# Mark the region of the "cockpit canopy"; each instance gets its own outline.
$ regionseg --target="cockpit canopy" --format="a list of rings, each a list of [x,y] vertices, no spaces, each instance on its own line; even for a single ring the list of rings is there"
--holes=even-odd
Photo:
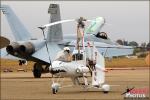
[[[108,39],[107,33],[103,32],[99,32],[95,35],[97,38]]]

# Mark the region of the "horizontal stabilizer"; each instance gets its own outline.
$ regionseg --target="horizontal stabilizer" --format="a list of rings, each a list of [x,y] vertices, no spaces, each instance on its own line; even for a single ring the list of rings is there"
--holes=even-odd
[[[0,36],[0,49],[5,47],[9,45],[10,44],[10,40],[4,37]]]
[[[50,55],[51,62],[54,61],[55,58],[57,54],[61,49],[59,47],[56,43],[48,43],[48,49],[49,53],[48,54],[47,50],[46,46],[45,46],[33,54],[32,56],[47,63],[50,63],[49,57]]]

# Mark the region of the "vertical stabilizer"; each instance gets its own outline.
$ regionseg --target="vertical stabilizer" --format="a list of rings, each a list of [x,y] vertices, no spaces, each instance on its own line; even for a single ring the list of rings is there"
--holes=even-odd
[[[94,45],[94,53],[93,57],[94,55],[96,62],[95,69],[96,70],[92,71],[92,85],[100,85],[104,83],[105,81],[105,62],[104,58],[99,52],[97,49],[97,47],[96,49]]]
[[[27,29],[26,29],[19,19],[13,11],[8,5],[1,5],[0,9],[2,10],[3,14],[5,14],[6,17],[12,32],[13,32],[13,34],[15,38],[17,41],[22,40],[27,40],[31,38],[31,36]]]
[[[63,25],[59,24],[57,25],[56,25],[49,27],[47,36],[47,40],[51,42],[55,42],[60,41],[63,39],[62,26]],[[60,11],[59,5],[57,4],[50,4],[48,11],[48,12],[50,15],[50,23],[54,22],[59,21],[61,20]]]

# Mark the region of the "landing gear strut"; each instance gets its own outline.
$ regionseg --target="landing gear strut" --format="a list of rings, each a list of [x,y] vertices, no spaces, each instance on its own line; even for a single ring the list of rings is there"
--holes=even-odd
[[[33,74],[35,78],[40,78],[41,77],[42,69],[42,64],[36,63],[35,62],[33,69]]]

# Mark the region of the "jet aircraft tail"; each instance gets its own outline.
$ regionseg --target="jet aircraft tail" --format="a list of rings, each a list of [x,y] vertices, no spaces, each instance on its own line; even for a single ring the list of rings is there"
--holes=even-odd
[[[13,11],[8,5],[2,5],[0,6],[0,10],[2,10],[3,14],[5,14],[6,17],[12,32],[14,36],[17,41],[23,40],[27,40],[31,38],[30,34],[23,24],[21,22],[14,12]]]
[[[96,60],[95,70],[92,71],[92,85],[94,86],[98,86],[104,83],[105,81],[105,62],[104,57],[100,54],[102,53],[98,53],[100,52],[94,47],[96,46],[93,46],[93,55],[95,62]]]
[[[61,24],[57,24],[57,25],[52,26],[48,28],[47,41],[52,42],[57,42],[62,40],[63,39],[62,26]],[[60,13],[60,9],[58,4],[50,4],[48,11],[48,12],[50,15],[50,23],[57,22],[55,21],[60,21],[61,19]]]

